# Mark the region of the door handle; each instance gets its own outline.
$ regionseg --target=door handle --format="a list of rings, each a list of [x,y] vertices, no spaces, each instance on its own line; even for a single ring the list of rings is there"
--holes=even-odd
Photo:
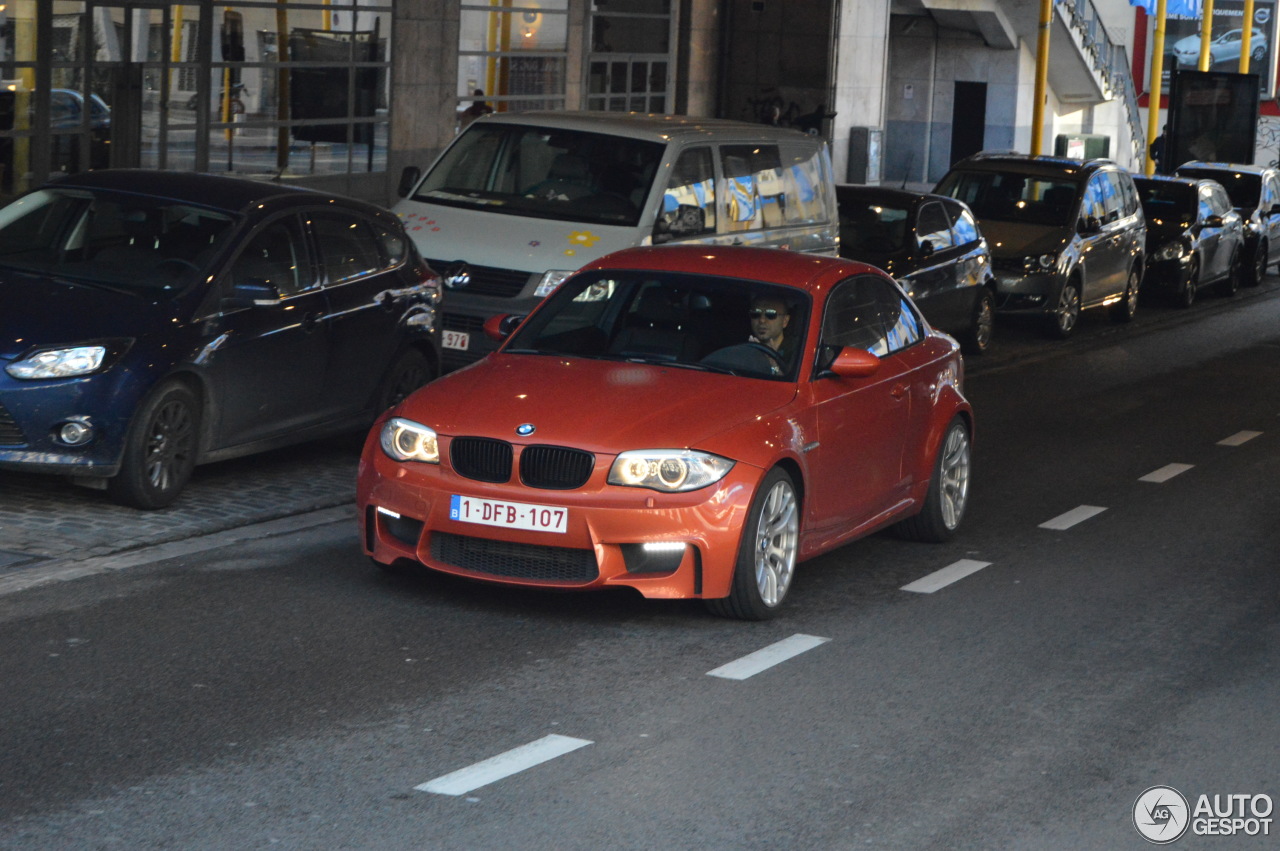
[[[892,386],[890,390],[891,396],[896,399],[902,399],[908,394],[909,386],[905,383],[897,383]]]
[[[320,323],[324,315],[315,311],[304,315],[300,324],[303,331],[307,333],[313,332]]]

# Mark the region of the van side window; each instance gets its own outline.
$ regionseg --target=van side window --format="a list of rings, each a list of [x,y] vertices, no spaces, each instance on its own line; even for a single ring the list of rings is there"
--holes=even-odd
[[[786,202],[779,151],[777,145],[725,145],[720,148],[722,170],[725,178],[727,196],[725,200],[726,214],[725,231],[733,232],[778,227],[784,223]]]
[[[716,232],[716,201],[714,167],[710,147],[690,148],[681,153],[672,170],[664,196],[655,234],[669,234],[668,239],[704,235]],[[697,220],[697,210],[702,214],[701,224]]]
[[[803,225],[825,223],[829,218],[827,168],[823,149],[808,146],[788,145],[782,147],[782,159],[784,164],[781,175],[785,200],[783,212],[787,225]]]

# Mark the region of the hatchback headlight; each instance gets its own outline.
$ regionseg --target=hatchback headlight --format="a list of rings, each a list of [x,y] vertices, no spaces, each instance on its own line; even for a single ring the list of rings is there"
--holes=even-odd
[[[383,450],[388,456],[398,461],[413,461],[436,464],[440,463],[437,434],[433,429],[407,419],[393,417],[383,424],[380,435],[380,443]]]
[[[1024,267],[1027,272],[1043,272],[1051,270],[1057,265],[1057,255],[1051,253],[1047,253],[1037,256],[1029,256],[1024,258]]]
[[[695,490],[718,482],[733,468],[734,462],[712,454],[691,450],[637,450],[620,453],[613,463],[608,478],[609,484],[645,488],[666,492],[682,492]]]
[[[90,374],[100,369],[107,354],[106,346],[99,345],[90,345],[37,351],[26,357],[7,366],[6,370],[12,377],[20,379],[50,379],[76,377]]]
[[[546,297],[556,290],[562,282],[575,273],[571,270],[552,270],[545,272],[536,288],[535,293],[535,297]]]
[[[1181,243],[1175,242],[1162,246],[1154,255],[1153,260],[1157,262],[1170,261],[1175,261],[1181,259],[1184,253],[1184,247]]]

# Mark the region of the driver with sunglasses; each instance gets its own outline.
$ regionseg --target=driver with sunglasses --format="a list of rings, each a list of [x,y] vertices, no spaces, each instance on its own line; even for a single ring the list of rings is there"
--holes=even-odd
[[[786,303],[778,299],[767,297],[759,297],[754,299],[748,312],[751,326],[751,341],[763,344],[778,352],[784,363],[791,363],[793,343],[784,333],[791,318]]]

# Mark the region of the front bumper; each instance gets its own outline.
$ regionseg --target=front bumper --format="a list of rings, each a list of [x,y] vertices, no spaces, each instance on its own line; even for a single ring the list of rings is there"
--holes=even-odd
[[[996,308],[999,313],[1051,313],[1055,306],[1060,284],[1060,277],[1053,272],[1039,273],[1024,273],[1020,268],[1016,271],[1005,268],[996,268]]]
[[[123,398],[128,391],[104,375],[45,381],[21,381],[0,373],[0,468],[35,473],[98,477],[108,477],[117,474],[129,418],[115,412],[131,409],[136,400]],[[92,427],[92,438],[82,445],[70,447],[55,437],[61,426],[72,421]]]
[[[395,462],[383,453],[372,436],[360,463],[357,498],[362,543],[366,554],[382,564],[408,559],[437,571],[505,585],[579,590],[629,586],[649,598],[723,598],[729,593],[744,522],[763,470],[739,462],[719,483],[690,493],[673,494],[605,484],[612,456],[599,456],[591,479],[580,489],[568,491],[531,488],[518,483],[491,484],[460,477],[446,466]],[[564,533],[498,527],[450,519],[451,496],[547,506],[568,511]]]

